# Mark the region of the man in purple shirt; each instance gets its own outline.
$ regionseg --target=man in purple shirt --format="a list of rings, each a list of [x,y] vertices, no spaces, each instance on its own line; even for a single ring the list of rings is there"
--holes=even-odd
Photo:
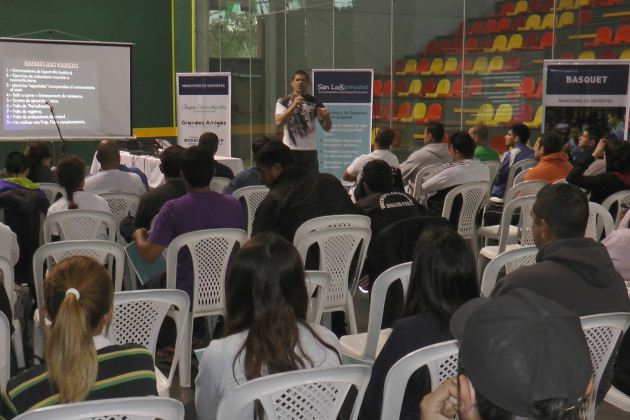
[[[204,149],[194,145],[184,152],[182,160],[182,176],[188,193],[182,197],[166,202],[158,213],[155,224],[149,235],[145,229],[139,229],[135,231],[133,237],[135,241],[140,255],[145,262],[150,263],[154,262],[174,238],[188,232],[206,229],[229,228],[244,229],[244,218],[242,208],[238,200],[229,195],[223,195],[210,190],[210,184],[214,171],[214,159]],[[186,291],[192,297],[193,283],[193,269],[190,254],[186,247],[179,252],[177,270],[177,288]]]

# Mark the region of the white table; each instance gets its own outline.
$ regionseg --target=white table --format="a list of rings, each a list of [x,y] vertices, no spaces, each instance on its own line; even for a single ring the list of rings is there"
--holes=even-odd
[[[147,155],[136,155],[121,151],[121,164],[128,166],[133,166],[138,168],[147,176],[149,187],[154,188],[164,183],[164,175],[159,168],[160,162],[159,158]],[[243,170],[243,164],[241,158],[218,156],[214,159],[231,168],[235,175],[239,172]],[[95,153],[89,174],[97,173],[100,169],[100,164],[96,159]]]

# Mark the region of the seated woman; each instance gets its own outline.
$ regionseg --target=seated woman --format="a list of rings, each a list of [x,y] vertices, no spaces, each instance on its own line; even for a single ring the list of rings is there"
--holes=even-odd
[[[89,192],[83,191],[85,180],[85,165],[81,159],[76,156],[71,155],[65,157],[60,160],[57,166],[57,172],[58,182],[66,191],[66,197],[63,197],[56,201],[49,207],[47,215],[49,215],[70,209],[95,210],[111,213],[110,207],[105,199],[93,193]],[[98,237],[93,239],[109,240],[105,225],[100,229]],[[51,231],[53,236],[60,236],[58,226],[52,226]]]
[[[10,419],[24,412],[57,404],[120,397],[157,395],[153,357],[147,349],[136,344],[114,345],[100,334],[111,320],[113,307],[113,283],[108,273],[99,262],[88,257],[76,256],[61,261],[53,268],[44,281],[44,296],[48,315],[52,322],[51,330],[45,342],[44,355],[47,364],[28,369],[9,381],[0,401],[0,418]]]
[[[397,321],[390,336],[375,361],[370,381],[363,400],[359,418],[364,419],[380,419],[384,382],[389,369],[400,359],[411,352],[430,345],[452,339],[449,328],[450,318],[457,308],[469,300],[479,296],[475,259],[469,246],[463,238],[450,228],[442,227],[423,232],[415,246],[409,286],[404,306],[404,318]],[[400,418],[418,420],[419,416],[419,404],[423,396],[431,391],[427,369],[423,367],[412,375],[405,391]]]
[[[214,419],[221,397],[239,385],[261,376],[300,369],[335,366],[340,364],[339,342],[334,334],[322,326],[306,321],[308,302],[303,265],[296,249],[286,239],[274,233],[256,235],[244,245],[234,260],[226,288],[226,337],[211,341],[200,362],[198,375],[195,382],[196,388],[195,398],[198,420]],[[254,410],[253,404],[250,410],[244,409],[242,418],[253,418]]]
[[[27,178],[33,182],[38,183],[56,183],[56,175],[50,170],[51,152],[47,142],[41,141],[29,143],[26,153],[29,166],[29,170]]]

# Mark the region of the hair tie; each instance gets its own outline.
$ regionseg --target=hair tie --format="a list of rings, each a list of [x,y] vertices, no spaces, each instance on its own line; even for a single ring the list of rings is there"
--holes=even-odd
[[[71,294],[75,295],[75,296],[77,300],[80,298],[80,294],[78,290],[74,288],[69,288],[68,290],[67,288],[65,295]]]

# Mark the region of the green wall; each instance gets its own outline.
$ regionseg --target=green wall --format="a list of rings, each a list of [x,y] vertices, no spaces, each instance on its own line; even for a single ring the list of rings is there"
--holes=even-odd
[[[191,43],[191,0],[113,0],[102,2],[79,0],[30,0],[26,1],[12,0],[0,0],[0,37],[10,37],[40,39],[83,40],[132,43],[132,125],[134,129],[143,128],[174,127],[173,85],[175,72],[192,72]],[[77,154],[89,164],[96,146],[95,142],[69,142],[67,152]],[[24,144],[9,142],[0,144],[0,166],[9,150],[24,149]],[[60,149],[59,145],[55,143],[55,152],[58,157]]]

